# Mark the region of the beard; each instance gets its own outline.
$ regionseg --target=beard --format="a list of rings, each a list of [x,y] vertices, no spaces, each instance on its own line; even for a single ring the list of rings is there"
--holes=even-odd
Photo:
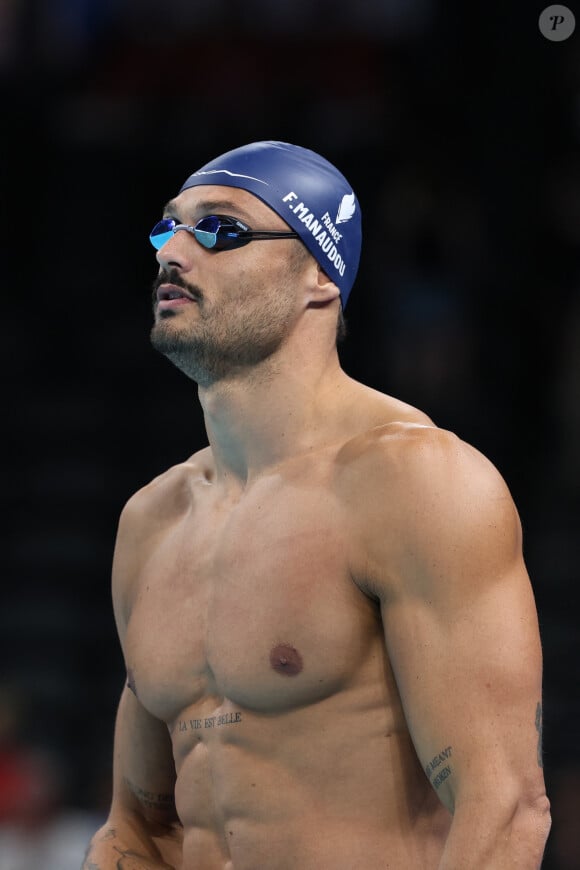
[[[290,285],[273,288],[257,296],[253,291],[254,285],[241,282],[232,290],[226,292],[226,298],[216,303],[209,303],[202,289],[184,281],[175,270],[158,275],[153,287],[154,305],[158,286],[163,283],[170,283],[187,291],[195,301],[190,304],[199,306],[195,319],[188,318],[186,312],[168,310],[159,313],[150,333],[151,345],[200,386],[207,387],[218,381],[245,375],[273,357],[282,345],[289,329],[295,304]]]

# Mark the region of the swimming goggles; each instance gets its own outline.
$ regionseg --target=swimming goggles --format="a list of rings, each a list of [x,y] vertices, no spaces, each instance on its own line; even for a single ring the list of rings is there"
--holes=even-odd
[[[242,246],[254,240],[261,240],[287,238],[299,238],[298,233],[290,231],[253,231],[235,218],[219,215],[211,215],[202,218],[193,226],[177,223],[172,219],[167,218],[160,221],[154,226],[149,236],[151,243],[155,249],[159,250],[170,240],[177,231],[183,230],[193,235],[199,244],[208,249],[219,250],[231,249]]]

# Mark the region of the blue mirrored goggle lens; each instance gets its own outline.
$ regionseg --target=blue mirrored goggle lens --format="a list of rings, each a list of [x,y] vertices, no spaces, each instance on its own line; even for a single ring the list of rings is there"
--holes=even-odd
[[[239,232],[245,228],[240,224],[239,228],[231,222],[215,216],[209,216],[199,220],[194,228],[183,224],[177,224],[173,219],[163,219],[156,224],[150,234],[150,240],[153,246],[158,250],[169,241],[176,231],[182,229],[192,233],[200,244],[208,249],[232,247],[243,242],[239,237]]]
[[[174,220],[166,219],[158,222],[153,228],[149,237],[153,247],[159,250],[173,236],[175,227],[176,225]]]
[[[238,247],[248,242],[247,228],[241,223],[232,219],[216,216],[209,216],[199,220],[194,229],[194,234],[199,243],[208,248],[213,248],[217,250]]]
[[[222,225],[220,219],[214,216],[203,218],[195,225],[194,234],[198,242],[205,247],[210,249],[216,247],[218,240],[218,234]]]

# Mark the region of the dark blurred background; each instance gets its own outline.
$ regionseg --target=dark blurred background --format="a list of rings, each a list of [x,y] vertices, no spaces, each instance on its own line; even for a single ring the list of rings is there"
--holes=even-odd
[[[580,868],[579,650],[575,588],[578,576],[580,499],[580,27],[567,41],[549,42],[537,28],[543,4],[420,0],[245,0],[171,0],[3,0],[0,5],[1,181],[3,272],[2,368],[6,398],[3,431],[3,572],[0,605],[0,870],[77,869],[89,836],[105,815],[109,798],[113,721],[124,672],[110,601],[110,566],[118,516],[126,498],[156,475],[206,443],[195,387],[149,346],[150,290],[157,266],[147,236],[163,205],[191,172],[221,152],[256,139],[281,139],[318,150],[346,173],[362,203],[365,241],[360,273],[346,311],[350,334],[340,353],[348,374],[418,406],[484,452],[503,473],[522,514],[525,553],[537,600],[545,654],[544,765],[555,818],[544,864],[550,870]]]

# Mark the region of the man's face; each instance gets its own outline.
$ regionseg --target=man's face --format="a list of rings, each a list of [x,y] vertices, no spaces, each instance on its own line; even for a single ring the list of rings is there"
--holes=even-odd
[[[282,345],[299,313],[300,305],[299,282],[310,256],[298,239],[255,240],[242,247],[217,251],[204,248],[190,232],[180,230],[173,234],[158,252],[159,273],[154,285],[153,307],[155,320],[151,333],[152,344],[186,374],[201,385],[207,386],[220,379],[246,373],[270,358]],[[252,230],[290,230],[280,217],[252,194],[239,189],[220,186],[199,186],[184,191],[167,205],[163,216],[190,226],[208,215],[226,215],[241,221]]]

